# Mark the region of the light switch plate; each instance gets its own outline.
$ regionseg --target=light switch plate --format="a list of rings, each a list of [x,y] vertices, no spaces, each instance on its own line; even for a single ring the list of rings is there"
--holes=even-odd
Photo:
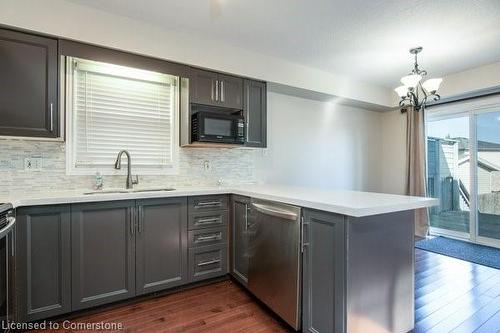
[[[28,171],[38,171],[42,170],[42,157],[28,157],[24,159],[24,169]]]

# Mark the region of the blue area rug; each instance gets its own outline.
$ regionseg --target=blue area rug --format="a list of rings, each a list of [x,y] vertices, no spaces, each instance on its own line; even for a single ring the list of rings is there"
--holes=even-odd
[[[415,247],[421,249],[452,257],[479,264],[495,268],[500,270],[500,249],[466,242],[458,240],[442,237],[436,237],[434,238],[417,241]]]

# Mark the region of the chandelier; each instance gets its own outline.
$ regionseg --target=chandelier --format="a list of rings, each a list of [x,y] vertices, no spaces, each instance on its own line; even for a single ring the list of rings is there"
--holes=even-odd
[[[427,75],[427,71],[420,69],[417,59],[418,54],[422,51],[423,47],[416,47],[409,50],[410,53],[414,55],[415,62],[413,70],[407,75],[402,77],[401,80],[402,85],[394,89],[400,98],[399,106],[403,108],[410,106],[413,106],[417,111],[425,107],[428,101],[432,100],[436,101],[440,99],[440,95],[436,93],[442,81],[442,78],[434,78],[428,79],[422,82],[423,78]]]

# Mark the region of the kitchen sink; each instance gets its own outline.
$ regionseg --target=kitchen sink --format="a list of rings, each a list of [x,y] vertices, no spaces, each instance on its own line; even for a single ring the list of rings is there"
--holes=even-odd
[[[151,192],[168,191],[172,191],[176,189],[172,188],[158,188],[156,189],[135,189],[130,191],[133,192]]]
[[[111,194],[124,193],[128,193],[131,191],[125,190],[98,190],[94,191],[91,191],[82,193],[85,195],[102,194]]]
[[[110,194],[129,193],[150,192],[171,191],[176,190],[173,188],[155,188],[149,189],[145,188],[143,189],[118,189],[102,190],[98,190],[86,192],[82,193],[85,195],[104,194]]]

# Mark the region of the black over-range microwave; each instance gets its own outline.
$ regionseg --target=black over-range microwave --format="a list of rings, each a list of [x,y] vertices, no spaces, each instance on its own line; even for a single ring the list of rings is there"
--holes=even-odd
[[[234,114],[230,114],[222,112],[206,111],[199,111],[191,115],[191,137],[192,141],[201,142],[217,143],[236,144],[244,144],[245,138],[245,124],[244,119],[241,113]]]

